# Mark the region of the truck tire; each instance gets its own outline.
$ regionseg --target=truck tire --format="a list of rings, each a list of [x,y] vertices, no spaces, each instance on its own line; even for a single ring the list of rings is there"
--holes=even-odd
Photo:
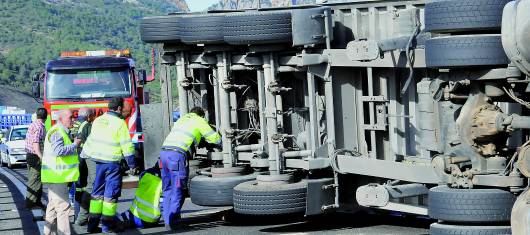
[[[219,44],[223,43],[223,31],[222,31],[224,19],[224,14],[213,15],[212,13],[208,15],[194,15],[182,17],[181,22],[181,27],[180,31],[181,37],[182,42],[188,44]]]
[[[281,10],[279,11],[269,11],[263,12],[259,11],[231,14],[227,15],[223,25],[224,39],[228,44],[237,45],[265,44],[282,43],[288,43],[292,41],[292,29],[291,10]]]
[[[163,43],[180,42],[180,16],[176,15],[170,15],[166,16],[147,17],[143,18],[140,23],[140,36],[142,41],[148,43]]]
[[[511,234],[511,226],[491,226],[477,225],[473,226],[467,225],[451,225],[436,223],[430,224],[430,229],[429,234],[432,235],[500,235]]]
[[[429,32],[445,33],[452,32],[472,32],[489,30],[500,31],[502,18],[503,8],[510,0],[452,0],[448,1],[438,1],[427,3],[425,6],[425,30]]]
[[[509,64],[509,60],[506,55],[503,48],[500,35],[494,34],[488,35],[477,35],[449,36],[433,38],[426,41],[425,50],[425,58],[427,67],[434,68],[449,68],[469,66],[486,66],[505,65]]]
[[[511,211],[516,199],[514,195],[509,192],[498,189],[455,189],[444,186],[438,186],[430,189],[428,200],[428,211],[431,218],[444,221],[455,222],[487,223],[490,222],[505,222],[510,221]]]
[[[253,174],[252,175],[236,176],[229,177],[215,178],[199,175],[191,179],[190,186],[190,194],[191,200],[194,204],[202,206],[232,206],[233,202],[233,190],[235,186],[241,183],[248,181],[254,180],[257,176]]]
[[[289,214],[305,212],[306,208],[306,203],[307,183],[303,181],[297,183],[274,185],[260,185],[255,181],[250,181],[238,185],[234,189],[234,211],[239,214],[258,215],[270,215]]]

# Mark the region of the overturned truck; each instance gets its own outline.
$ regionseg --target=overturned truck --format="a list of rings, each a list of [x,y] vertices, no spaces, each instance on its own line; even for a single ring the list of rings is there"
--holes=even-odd
[[[530,44],[525,40],[528,34],[525,15],[529,7],[528,1],[489,0],[409,1],[329,1],[322,5],[167,15],[143,18],[140,27],[143,42],[160,44],[163,49],[162,63],[176,69],[180,113],[185,113],[194,105],[207,109],[207,117],[223,136],[221,152],[198,151],[195,157],[209,166],[191,179],[190,193],[193,203],[209,206],[233,206],[236,213],[254,215],[271,215],[297,213],[313,215],[335,211],[354,211],[362,206],[428,216],[439,221],[431,225],[431,234],[510,234],[510,214],[516,198],[527,186],[526,176],[530,176],[529,111]]]

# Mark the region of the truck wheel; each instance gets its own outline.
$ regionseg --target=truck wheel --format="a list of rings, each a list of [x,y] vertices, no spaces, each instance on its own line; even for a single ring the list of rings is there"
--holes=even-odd
[[[297,183],[273,185],[267,184],[261,185],[256,181],[251,181],[242,183],[234,188],[234,211],[239,214],[260,215],[273,215],[299,213],[304,212],[306,208],[306,204],[307,182],[303,181]]]
[[[254,180],[257,176],[253,174],[251,175],[237,176],[214,178],[200,175],[195,177],[191,179],[190,186],[190,194],[191,200],[194,204],[204,206],[233,206],[233,190],[235,186],[243,182]]]
[[[431,218],[444,221],[457,222],[475,222],[479,223],[496,222],[505,222],[510,221],[511,211],[516,199],[514,195],[509,192],[498,189],[456,189],[445,186],[438,186],[430,189],[428,199],[428,211]]]
[[[447,33],[448,32],[466,32],[490,30],[500,31],[501,27],[502,15],[504,6],[512,0],[452,0],[448,1],[437,1],[425,4],[425,30],[429,32]]]
[[[182,17],[181,22],[181,27],[180,31],[181,37],[182,42],[189,44],[218,44],[223,43],[223,33],[222,29],[224,20],[225,19],[224,14],[220,14],[216,15],[208,14],[210,15],[194,15]]]
[[[226,19],[223,26],[224,35],[224,39],[228,44],[237,45],[262,44],[287,43],[292,41],[292,33],[291,10],[280,10],[282,11],[251,12],[239,13],[226,15]]]
[[[147,17],[143,18],[140,23],[140,36],[142,41],[148,43],[163,43],[180,42],[180,35],[179,31],[180,26],[179,22],[181,17],[177,15],[170,15],[166,16]]]
[[[511,234],[511,226],[492,226],[476,225],[472,226],[468,225],[451,225],[436,223],[430,224],[430,229],[429,234],[432,235],[500,235]]]
[[[476,35],[470,36],[466,35],[462,36],[449,36],[433,38],[426,41],[425,49],[426,65],[431,68],[450,68],[468,66],[483,66],[506,65],[510,63],[504,51],[501,41],[501,36],[496,34],[492,34],[490,35]]]

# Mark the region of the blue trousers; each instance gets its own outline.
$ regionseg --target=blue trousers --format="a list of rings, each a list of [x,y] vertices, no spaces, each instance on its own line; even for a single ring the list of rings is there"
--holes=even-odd
[[[94,181],[89,211],[90,214],[89,219],[89,229],[99,224],[99,219],[102,218],[103,231],[105,231],[114,225],[117,205],[118,199],[121,194],[122,179],[120,165],[119,163],[103,163],[97,162],[96,167],[96,175]]]
[[[184,203],[185,196],[183,192],[187,187],[188,176],[187,159],[187,153],[183,152],[162,150],[160,153],[160,166],[163,186],[162,187],[163,193],[162,214],[165,225],[174,228],[179,222],[181,209]]]

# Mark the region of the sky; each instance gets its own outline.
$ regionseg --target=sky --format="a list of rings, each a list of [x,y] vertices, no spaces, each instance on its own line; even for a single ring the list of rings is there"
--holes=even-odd
[[[220,0],[188,0],[186,1],[188,5],[188,6],[192,12],[197,11],[202,11],[206,9],[210,6],[218,2]]]

